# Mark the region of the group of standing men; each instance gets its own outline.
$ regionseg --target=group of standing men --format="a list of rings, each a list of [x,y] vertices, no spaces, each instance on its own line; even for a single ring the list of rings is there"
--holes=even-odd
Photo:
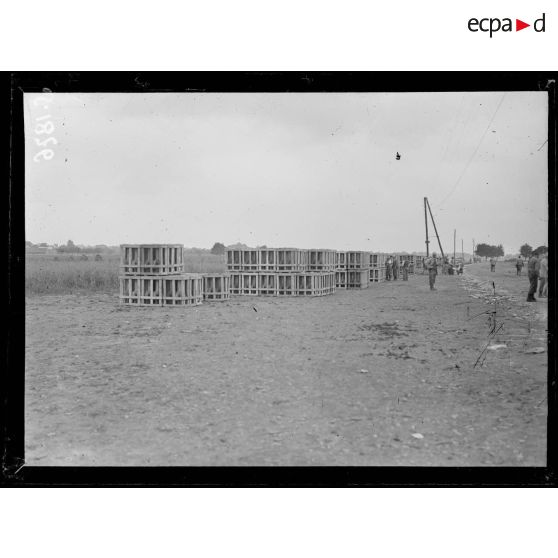
[[[410,269],[410,265],[409,260],[405,258],[400,266],[397,256],[390,255],[386,261],[386,280],[389,281],[394,280],[394,281],[398,280],[400,267],[402,272],[402,277],[403,281],[407,281]]]
[[[541,250],[540,254],[536,249],[531,255],[528,261],[527,266],[528,276],[530,284],[527,299],[528,302],[535,302],[536,300],[534,296],[538,289],[538,296],[542,298],[547,297],[548,286],[547,282],[548,276],[548,263],[547,252]],[[517,274],[520,275],[523,262],[520,257],[516,263]]]

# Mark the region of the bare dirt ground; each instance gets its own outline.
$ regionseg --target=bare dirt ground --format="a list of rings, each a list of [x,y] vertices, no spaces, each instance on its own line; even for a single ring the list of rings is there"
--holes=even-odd
[[[485,263],[468,266],[464,277],[438,276],[437,291],[430,292],[426,275],[411,276],[409,282],[378,283],[363,291],[341,291],[324,298],[285,298],[239,297],[194,308],[131,308],[120,306],[116,295],[33,296],[27,299],[25,427],[27,465],[370,465],[512,466],[545,465],[547,406],[546,302],[526,303],[527,277],[516,278],[513,265],[500,263],[492,274]]]

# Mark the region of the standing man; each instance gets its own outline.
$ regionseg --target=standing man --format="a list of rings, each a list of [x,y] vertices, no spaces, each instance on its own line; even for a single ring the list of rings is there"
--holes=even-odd
[[[398,256],[396,255],[394,256],[393,257],[393,267],[392,272],[393,270],[393,279],[395,282],[398,278],[399,272],[399,265]]]
[[[534,294],[537,290],[538,277],[539,267],[539,262],[538,255],[537,251],[534,251],[529,259],[527,266],[528,276],[530,283],[530,287],[528,292],[527,301],[530,302],[535,302]]]
[[[429,277],[429,282],[430,290],[436,290],[434,286],[437,274],[437,262],[436,253],[434,252],[431,257],[427,258],[425,264],[428,271]]]
[[[391,280],[392,271],[393,261],[391,257],[392,256],[389,256],[386,261],[386,280],[389,281]]]
[[[521,256],[521,254],[516,261],[516,274],[517,276],[521,276],[522,269],[524,265],[524,262]]]
[[[539,274],[538,272],[540,282],[538,289],[539,297],[546,297],[547,289],[548,264],[547,253],[543,253],[540,260],[539,265]]]
[[[409,266],[409,262],[406,258],[403,262],[402,269],[403,281],[408,281]]]
[[[490,270],[491,272],[495,272],[496,261],[495,261],[494,257],[491,257],[490,260]]]

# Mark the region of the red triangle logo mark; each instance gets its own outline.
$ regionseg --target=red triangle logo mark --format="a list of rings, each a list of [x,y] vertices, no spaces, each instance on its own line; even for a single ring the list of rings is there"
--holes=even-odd
[[[523,20],[516,19],[516,31],[519,31],[526,28],[530,26],[531,25],[522,21]]]

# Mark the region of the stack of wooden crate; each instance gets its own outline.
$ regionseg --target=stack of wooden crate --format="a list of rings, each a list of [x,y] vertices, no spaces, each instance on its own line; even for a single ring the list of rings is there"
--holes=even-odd
[[[383,253],[369,253],[369,279],[371,283],[376,283],[385,281],[386,275],[386,262],[387,256]]]
[[[178,244],[169,245],[165,244],[121,245],[121,254],[119,279],[120,287],[120,303],[138,306],[193,306],[201,304],[203,300],[203,279],[201,275],[184,273],[183,246]]]
[[[257,249],[251,248],[237,249],[231,248],[226,250],[226,263],[230,276],[230,290],[232,295],[265,296],[322,296],[333,293],[335,289],[335,252],[331,250],[306,250],[294,248],[267,248]]]
[[[370,282],[369,271],[370,267],[369,260],[370,252],[356,251],[346,251],[344,252],[337,252],[336,286],[339,288],[352,289],[361,289],[368,288]]]
[[[216,301],[230,299],[230,276],[226,274],[206,274],[184,273],[183,244],[137,244],[135,245],[121,245],[121,252],[119,276],[120,292],[119,299],[122,304],[141,306],[197,306],[204,300]]]

